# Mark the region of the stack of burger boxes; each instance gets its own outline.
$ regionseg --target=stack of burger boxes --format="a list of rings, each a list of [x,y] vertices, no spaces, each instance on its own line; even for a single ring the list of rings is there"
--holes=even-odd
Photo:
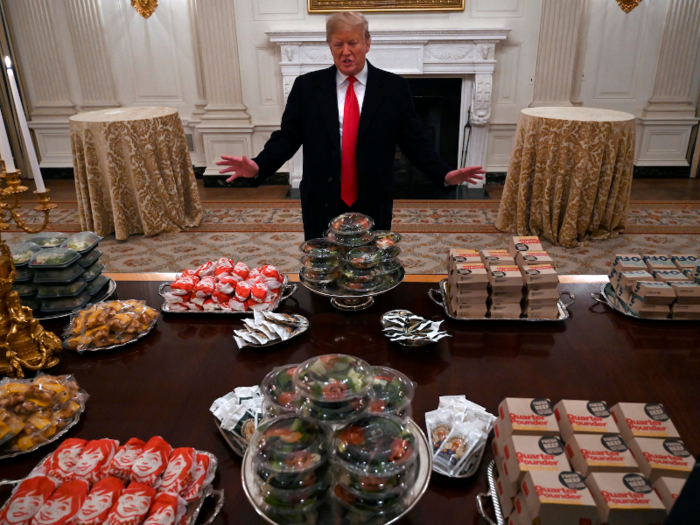
[[[517,252],[516,261],[522,273],[526,289],[525,294],[524,313],[526,317],[555,319],[559,316],[557,306],[560,296],[558,288],[559,278],[552,259],[545,251],[529,251],[527,252]]]
[[[497,469],[496,489],[501,507],[509,525],[583,525],[625,525],[629,524],[650,525],[663,523],[695,462],[678,435],[663,406],[656,403],[619,403],[610,410],[604,401],[563,400],[553,407],[547,399],[505,398],[499,406],[492,445]]]
[[[469,249],[451,249],[448,258],[447,267],[450,292],[450,307],[452,315],[459,318],[480,318],[486,316],[488,309],[487,303],[488,297],[488,277],[486,268],[482,261],[478,251]]]
[[[514,259],[507,250],[480,250],[481,258],[487,270],[490,287],[489,291],[490,317],[495,318],[519,318],[522,312],[521,304],[523,297],[523,278],[519,268],[515,263]]]
[[[642,318],[657,318],[700,319],[700,285],[693,276],[698,272],[698,257],[693,255],[651,255],[621,254],[616,256],[609,278],[618,299],[629,311]]]

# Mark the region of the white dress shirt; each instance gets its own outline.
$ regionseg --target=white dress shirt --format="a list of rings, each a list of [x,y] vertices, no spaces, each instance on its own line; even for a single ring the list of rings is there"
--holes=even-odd
[[[349,85],[348,76],[337,71],[336,74],[337,98],[339,117],[339,122],[341,145],[342,148],[343,121],[345,101],[347,89]],[[368,67],[366,61],[364,67],[356,76],[355,74],[356,80],[353,87],[359,104],[360,114],[361,114],[368,76]]]

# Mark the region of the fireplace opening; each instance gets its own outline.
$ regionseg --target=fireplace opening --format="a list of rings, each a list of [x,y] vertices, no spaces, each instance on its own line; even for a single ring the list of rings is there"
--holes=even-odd
[[[458,167],[459,151],[460,116],[462,83],[461,78],[407,78],[412,93],[416,111],[421,121],[425,134],[445,162],[454,168]],[[455,199],[455,193],[447,194],[410,162],[397,146],[393,174],[395,199]]]

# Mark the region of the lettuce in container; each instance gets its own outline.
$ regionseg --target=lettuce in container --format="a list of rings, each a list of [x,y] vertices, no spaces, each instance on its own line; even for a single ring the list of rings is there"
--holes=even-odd
[[[329,229],[333,232],[342,235],[352,235],[366,232],[372,229],[374,225],[374,220],[367,215],[355,212],[350,212],[339,215],[329,222]]]
[[[12,255],[13,262],[15,266],[25,266],[31,259],[35,253],[41,251],[41,247],[31,242],[24,242],[20,243],[7,245],[9,248]]]
[[[303,395],[314,401],[320,402],[341,403],[351,399],[355,399],[365,397],[369,390],[372,382],[373,372],[369,364],[363,360],[352,356],[340,354],[329,354],[311,358],[300,365],[294,375],[294,383]]]
[[[296,388],[293,381],[293,376],[299,364],[293,364],[276,368],[266,375],[261,384],[261,389],[264,399],[264,405],[263,410],[266,415],[274,417],[286,413],[294,413],[298,412],[303,404],[304,400]]]
[[[411,403],[414,395],[415,385],[410,379],[400,372],[389,367],[373,366],[374,376],[370,393],[371,398],[367,412],[378,414],[393,414],[403,419],[411,416]]]

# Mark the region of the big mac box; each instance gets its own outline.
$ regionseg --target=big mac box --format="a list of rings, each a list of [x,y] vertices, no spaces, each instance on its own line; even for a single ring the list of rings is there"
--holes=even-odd
[[[515,260],[507,250],[481,250],[480,254],[483,264],[485,264],[488,269],[495,265],[503,266],[508,265],[515,265]]]
[[[487,287],[489,279],[486,267],[481,263],[455,263],[449,276],[449,281],[451,285],[455,285],[459,289],[483,289]]]
[[[522,309],[520,303],[507,303],[505,304],[491,304],[489,310],[491,318],[512,319],[518,319],[522,313]]]
[[[666,519],[666,510],[660,499],[653,490],[648,479],[639,473],[591,473],[585,480],[597,505],[600,522],[609,525],[662,525]]]
[[[573,434],[583,433],[604,434],[615,434],[619,433],[617,425],[611,416],[610,411],[605,401],[577,400],[562,400],[554,406],[554,414],[559,426],[562,438],[567,441],[571,438]]]
[[[620,272],[618,282],[618,287],[621,287],[629,291],[633,289],[637,282],[642,281],[654,281],[654,277],[648,272],[643,270],[636,270],[634,271]]]
[[[486,302],[478,304],[457,304],[451,303],[452,314],[458,318],[467,318],[471,319],[476,318],[485,318],[488,312],[488,307]]]
[[[543,305],[527,303],[522,313],[528,318],[537,319],[559,319],[559,310],[557,304],[547,304]]]
[[[532,522],[541,525],[577,525],[598,523],[598,513],[596,504],[583,478],[579,473],[572,471],[527,471],[520,485]]]
[[[487,288],[478,289],[462,288],[455,286],[450,286],[450,294],[453,304],[461,304],[459,305],[486,303],[489,296],[489,292]]]
[[[511,264],[509,265],[491,265],[488,270],[489,280],[492,288],[495,289],[515,291],[522,291],[523,283],[523,277],[518,266]]]
[[[489,297],[493,304],[520,304],[523,298],[522,289],[498,288],[492,288],[489,292]]]
[[[574,469],[586,477],[592,472],[635,472],[640,470],[638,465],[622,438],[619,434],[573,434],[566,442],[565,450]]]
[[[554,415],[553,408],[549,399],[541,398],[505,398],[498,406],[498,417],[495,430],[495,437],[503,442],[504,438],[514,435],[557,435],[559,431]]]
[[[687,478],[695,465],[695,461],[681,440],[674,439],[643,438],[639,437],[627,441],[627,445],[637,461],[643,474],[653,483],[661,477]]]
[[[515,258],[516,264],[522,268],[529,265],[540,265],[547,264],[554,267],[554,262],[547,252],[543,251],[531,251],[527,252],[519,252]]]
[[[646,304],[651,304],[668,305],[674,302],[676,298],[675,290],[668,283],[653,281],[654,282],[638,281],[632,291],[634,296]]]
[[[541,265],[531,265],[522,267],[522,272],[523,280],[529,290],[540,289],[557,288],[559,281],[558,275],[555,269],[549,264],[545,264]]]
[[[655,281],[663,282],[691,280],[689,277],[680,271],[675,269],[672,270],[658,269],[651,271]]]
[[[610,410],[624,440],[629,443],[630,440],[637,437],[681,438],[662,404],[658,403],[623,403],[616,404]]]
[[[514,482],[520,482],[527,471],[538,470],[553,471],[557,472],[570,470],[569,463],[564,452],[564,446],[559,437],[555,436],[519,435],[512,435],[503,444],[503,470],[508,479]]]
[[[654,270],[676,270],[677,268],[675,264],[668,255],[643,255],[643,259],[647,267],[650,272]]]
[[[671,307],[671,317],[675,319],[696,319],[700,318],[700,304],[673,304]]]
[[[673,288],[676,294],[676,304],[687,305],[695,305],[700,304],[700,284],[689,281],[670,281],[666,283]]]
[[[653,488],[666,508],[667,511],[669,514],[685,483],[685,479],[661,477],[653,484]]]
[[[690,269],[694,269],[700,267],[700,258],[698,255],[690,254],[672,254],[671,259],[679,270]]]
[[[510,239],[508,250],[511,256],[514,258],[521,252],[538,251],[544,251],[538,236],[515,236]]]
[[[646,264],[641,255],[635,254],[616,254],[613,263],[613,268],[619,272],[630,271],[646,271],[647,267]]]
[[[555,288],[550,289],[532,290],[528,289],[525,295],[525,299],[528,304],[541,306],[546,305],[556,305],[560,298],[559,290]]]
[[[648,304],[635,295],[632,295],[631,299],[627,304],[629,311],[641,318],[655,318],[664,319],[669,317],[670,313],[670,306],[667,304]]]
[[[452,248],[449,252],[447,262],[447,273],[450,274],[455,265],[458,264],[469,263],[467,264],[481,263],[481,258],[478,251],[473,249]]]

